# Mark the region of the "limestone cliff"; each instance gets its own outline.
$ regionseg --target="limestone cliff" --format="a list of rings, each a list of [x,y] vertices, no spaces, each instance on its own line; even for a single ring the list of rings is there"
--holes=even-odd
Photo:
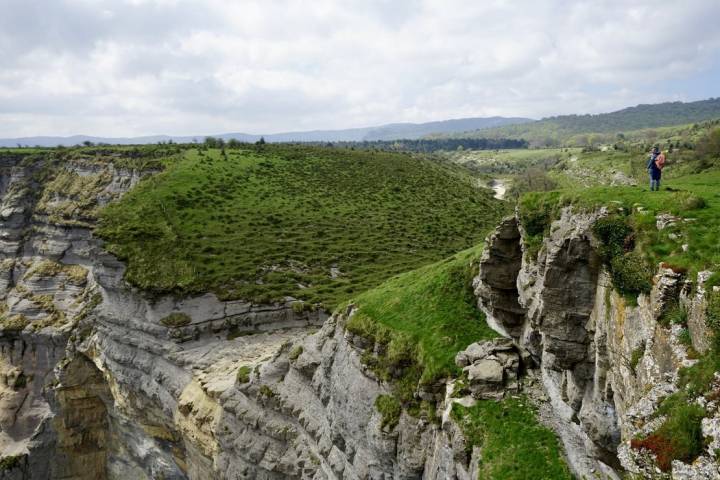
[[[577,453],[588,453],[602,461],[608,475],[625,470],[648,478],[661,475],[652,458],[630,447],[631,440],[641,433],[647,434],[663,420],[655,413],[660,400],[675,391],[679,369],[693,364],[686,346],[680,341],[681,325],[666,326],[659,321],[665,309],[678,301],[688,312],[688,327],[694,348],[703,353],[708,347],[709,332],[705,326],[705,297],[702,282],[707,275],[699,275],[699,286],[692,295],[692,282],[679,273],[661,265],[654,279],[651,294],[640,294],[634,306],[613,289],[611,280],[597,253],[598,246],[591,227],[596,220],[608,214],[606,209],[590,213],[575,213],[567,207],[559,220],[553,223],[536,258],[526,247],[522,222],[516,217],[507,218],[488,239],[475,286],[480,306],[494,322],[532,356],[555,414],[561,419],[558,430],[568,450],[568,456],[577,473],[585,470]],[[720,478],[714,445],[719,441],[716,437],[692,466],[675,460],[672,467],[672,478]],[[703,422],[705,435],[717,435],[718,409],[711,405]]]

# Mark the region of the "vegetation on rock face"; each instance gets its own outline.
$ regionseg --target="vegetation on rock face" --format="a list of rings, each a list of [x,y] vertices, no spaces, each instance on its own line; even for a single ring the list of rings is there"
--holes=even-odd
[[[250,376],[252,372],[252,368],[249,366],[244,365],[246,366],[241,366],[238,370],[236,378],[238,383],[242,384],[247,383],[250,381]]]
[[[288,355],[289,360],[291,361],[295,361],[302,354],[304,350],[302,346],[300,344],[299,346],[295,347]]]
[[[707,414],[703,405],[710,401],[716,401],[720,392],[720,384],[715,377],[720,368],[720,292],[711,292],[708,296],[707,324],[713,337],[712,347],[693,366],[680,369],[678,384],[679,390],[663,400],[656,414],[665,416],[665,420],[657,429],[646,436],[632,440],[631,444],[633,448],[650,450],[656,455],[658,466],[664,471],[669,471],[673,460],[679,460],[689,464],[702,453],[705,447],[705,443],[702,433],[702,420]],[[702,398],[704,403],[697,402],[697,398]]]
[[[96,233],[107,241],[106,247],[128,263],[126,280],[150,292],[186,294],[213,291],[225,299],[240,298],[266,302],[290,296],[329,307],[396,274],[426,264],[480,242],[489,225],[498,220],[505,207],[456,169],[400,154],[281,145],[261,145],[230,150],[190,150],[163,172],[146,179],[118,202],[105,208]]]
[[[26,455],[9,455],[11,456],[6,456],[0,459],[0,472],[5,471],[11,470],[19,466]]]
[[[629,365],[632,371],[635,372],[639,363],[643,356],[645,352],[645,345],[644,343],[633,349],[629,363]]]
[[[633,439],[630,444],[632,448],[649,450],[655,454],[658,467],[663,471],[669,471],[673,460],[679,460],[686,463],[690,463],[702,453],[704,447],[701,424],[701,420],[706,414],[705,410],[699,405],[693,402],[685,392],[679,392],[667,398],[658,410],[657,415],[667,415],[666,419],[658,429],[645,437]]]
[[[559,442],[552,431],[538,423],[533,408],[525,398],[509,398],[502,401],[484,400],[469,408],[457,404],[453,405],[452,416],[459,424],[467,441],[469,454],[473,447],[479,447],[481,451],[478,469],[478,478],[492,480],[523,480],[536,479],[571,480],[573,477],[563,459]]]
[[[378,411],[381,415],[381,429],[387,429],[390,431],[394,430],[398,423],[402,409],[399,401],[392,395],[380,395],[376,398],[375,405]]]
[[[60,275],[65,275],[67,279],[71,284],[79,286],[84,285],[87,280],[87,270],[83,267],[79,265],[67,265],[49,260],[45,260],[35,263],[24,275],[24,280],[30,279],[34,277],[54,277]]]
[[[192,320],[190,316],[184,313],[180,312],[173,312],[160,320],[160,323],[167,327],[181,327],[190,324]]]

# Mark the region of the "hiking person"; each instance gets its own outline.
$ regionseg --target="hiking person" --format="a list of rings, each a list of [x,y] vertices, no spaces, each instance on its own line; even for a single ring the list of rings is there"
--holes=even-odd
[[[648,170],[650,177],[650,190],[655,191],[659,190],[660,181],[661,175],[661,168],[659,168],[657,164],[657,160],[660,154],[660,149],[656,146],[657,147],[653,147],[646,166]],[[664,156],[663,158],[663,167],[664,165]]]

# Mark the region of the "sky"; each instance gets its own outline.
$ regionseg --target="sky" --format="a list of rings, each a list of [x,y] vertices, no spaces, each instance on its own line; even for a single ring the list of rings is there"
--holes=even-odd
[[[696,100],[720,96],[720,0],[417,0],[0,0],[0,137],[85,134],[102,136],[195,135],[231,132],[261,133],[368,126],[394,122],[419,122],[475,116],[519,116],[535,118],[568,113],[601,113],[643,103]]]

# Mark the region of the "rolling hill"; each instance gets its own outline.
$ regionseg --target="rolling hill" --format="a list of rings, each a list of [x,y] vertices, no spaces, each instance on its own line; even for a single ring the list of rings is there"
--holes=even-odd
[[[686,103],[680,102],[672,102],[649,105],[640,105],[623,109],[615,112],[590,115],[568,115],[545,118],[541,120],[527,123],[475,130],[450,135],[456,137],[499,138],[521,138],[527,140],[533,146],[583,145],[588,143],[587,135],[592,134],[604,135],[606,139],[612,140],[616,134],[629,131],[693,123],[720,118],[720,98],[713,98],[706,100]]]
[[[96,234],[107,242],[107,248],[129,264],[125,279],[149,292],[186,294],[212,291],[223,297],[271,301],[290,296],[331,307],[355,294],[377,285],[390,276],[439,260],[481,242],[488,229],[508,207],[492,198],[488,190],[479,187],[459,169],[404,154],[273,144],[226,150],[186,148],[180,156],[166,161],[166,170],[143,181],[119,201],[104,209]]]

